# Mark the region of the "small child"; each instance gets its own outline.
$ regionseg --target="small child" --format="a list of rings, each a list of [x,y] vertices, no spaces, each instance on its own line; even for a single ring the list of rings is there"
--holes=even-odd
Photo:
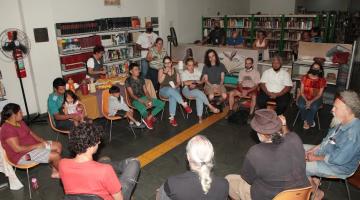
[[[80,122],[84,122],[85,114],[83,105],[80,102],[78,98],[75,93],[74,93],[70,90],[66,90],[64,96],[63,110],[64,114],[76,114],[80,116],[80,120],[79,121],[73,120],[74,121],[74,125],[77,126]]]
[[[120,94],[120,88],[116,86],[112,86],[109,90],[110,95],[109,100],[109,116],[116,116],[125,117],[129,119],[129,122],[130,126],[137,128],[144,128],[144,125],[143,125],[138,121],[134,119],[132,109],[130,109],[124,101],[124,99]],[[134,125],[135,123],[135,127]]]

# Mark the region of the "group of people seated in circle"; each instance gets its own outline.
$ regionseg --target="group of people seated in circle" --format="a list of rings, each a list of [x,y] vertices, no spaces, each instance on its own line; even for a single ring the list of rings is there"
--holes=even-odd
[[[190,169],[184,173],[167,178],[157,191],[157,199],[163,200],[174,199],[184,200],[195,199],[225,199],[229,196],[233,199],[258,200],[271,199],[284,190],[312,186],[316,200],[324,198],[324,191],[317,189],[320,184],[319,177],[335,177],[344,179],[352,175],[357,169],[360,159],[360,99],[358,93],[351,91],[343,91],[335,99],[332,110],[333,118],[327,135],[319,145],[304,145],[297,134],[288,129],[284,113],[291,100],[290,90],[293,86],[289,73],[281,68],[282,62],[281,57],[273,57],[272,68],[267,70],[260,76],[252,58],[246,58],[244,67],[239,74],[237,87],[228,92],[224,84],[227,69],[220,61],[216,51],[210,49],[206,52],[202,72],[196,65],[196,61],[192,57],[185,59],[185,68],[182,72],[175,68],[172,59],[162,51],[162,39],[157,39],[153,50],[149,50],[147,57],[150,65],[158,67],[149,69],[151,80],[158,93],[158,98],[151,96],[146,85],[145,77],[140,66],[135,63],[129,65],[129,76],[124,83],[129,100],[122,96],[118,86],[114,86],[109,89],[109,115],[128,117],[130,126],[154,129],[155,116],[163,110],[165,105],[164,100],[169,101],[169,124],[177,127],[175,116],[178,103],[187,114],[192,113],[192,109],[187,102],[188,98],[196,101],[196,113],[201,124],[205,104],[212,113],[221,113],[218,104],[229,103],[229,114],[236,112],[234,106],[238,98],[246,98],[250,100],[250,126],[256,133],[260,142],[249,149],[237,174],[230,174],[223,178],[215,175],[212,170],[215,165],[214,159],[215,151],[211,141],[201,134],[189,139],[186,148],[186,156]],[[52,166],[51,178],[60,178],[66,194],[94,194],[104,199],[129,200],[133,193],[140,174],[140,162],[135,158],[130,158],[120,161],[114,161],[108,157],[94,158],[104,134],[103,128],[86,118],[83,105],[73,92],[66,90],[64,78],[56,78],[53,82],[54,92],[48,96],[48,111],[58,129],[70,131],[68,148],[76,155],[72,158],[61,158],[62,146],[59,142],[46,140],[34,133],[24,122],[20,106],[14,103],[7,104],[1,112],[1,124],[0,139],[9,161],[15,164],[48,163]],[[314,117],[322,103],[322,98],[326,82],[322,65],[315,62],[301,80],[301,84],[296,102],[300,111],[304,130],[315,126]],[[276,110],[266,108],[268,100],[276,103]],[[136,109],[140,116],[138,120],[131,107]],[[94,74],[99,72],[93,69]]]

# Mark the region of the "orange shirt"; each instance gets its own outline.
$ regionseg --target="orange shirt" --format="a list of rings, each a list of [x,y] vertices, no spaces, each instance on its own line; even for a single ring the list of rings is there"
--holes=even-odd
[[[111,165],[107,164],[100,163],[95,161],[91,161],[80,163],[76,162],[72,159],[62,159],[59,164],[59,171],[60,177],[64,186],[65,194],[92,194],[97,195],[101,197],[105,200],[113,200],[112,194],[116,193],[121,192],[121,185],[119,180],[114,170]]]
[[[301,80],[301,82],[304,86],[304,96],[305,96],[307,100],[311,100],[315,98],[318,94],[319,93],[321,88],[325,88],[326,84],[326,80],[324,78],[312,79],[307,75],[304,75]]]

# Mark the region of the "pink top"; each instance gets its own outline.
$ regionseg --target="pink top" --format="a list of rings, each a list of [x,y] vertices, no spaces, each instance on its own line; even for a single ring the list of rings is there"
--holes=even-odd
[[[66,194],[92,194],[97,195],[101,197],[105,200],[113,200],[112,195],[116,193],[121,192],[121,185],[119,180],[114,170],[111,165],[100,163],[95,161],[91,161],[80,163],[77,162],[72,159],[62,159],[59,164],[59,172],[64,188]]]
[[[19,128],[18,126],[11,125],[10,123],[5,122],[2,126],[0,134],[1,142],[2,146],[4,149],[9,159],[12,163],[17,164],[20,158],[28,152],[15,152],[12,148],[6,141],[6,140],[10,138],[17,137],[19,142],[19,145],[24,146],[28,146],[40,143],[30,134],[31,129],[30,131],[29,127],[25,124],[26,123],[22,121],[21,120]]]

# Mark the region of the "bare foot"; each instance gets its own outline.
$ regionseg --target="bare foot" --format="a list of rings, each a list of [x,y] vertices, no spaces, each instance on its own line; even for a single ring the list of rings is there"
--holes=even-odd
[[[315,200],[322,200],[324,196],[324,192],[322,190],[318,189],[316,193],[316,195],[314,199]]]
[[[58,179],[60,178],[59,173],[54,167],[52,170],[51,178]]]

